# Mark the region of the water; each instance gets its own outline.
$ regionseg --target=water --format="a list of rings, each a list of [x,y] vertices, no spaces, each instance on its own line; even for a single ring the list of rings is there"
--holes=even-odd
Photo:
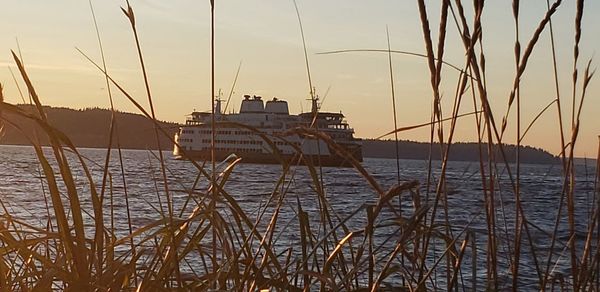
[[[487,226],[479,164],[474,162],[451,162],[446,170],[449,220],[453,236],[462,235],[456,244],[458,249],[466,231],[477,239],[477,280],[479,289],[483,289],[486,273]],[[0,146],[0,198],[11,215],[34,225],[45,226],[48,217],[45,197],[47,192],[35,153],[31,147]],[[550,250],[550,240],[557,214],[562,185],[561,168],[557,165],[521,165],[521,191],[523,207],[540,267],[544,271],[547,255]],[[123,150],[123,160],[133,228],[138,228],[161,218],[160,211],[168,213],[156,151]],[[254,221],[263,209],[260,227],[263,232],[274,211],[275,202],[270,202],[272,192],[282,190],[275,185],[282,173],[281,165],[240,164],[236,166],[224,188]],[[361,230],[367,222],[363,205],[377,203],[378,195],[356,170],[349,168],[323,168],[323,183],[331,207],[340,219],[360,211],[345,223],[350,230]],[[299,238],[297,218],[298,202],[309,215],[311,226],[319,226],[318,198],[313,190],[315,183],[305,167],[295,167],[286,177],[287,195],[278,219],[276,247],[283,251],[291,245],[298,245]],[[496,186],[496,220],[499,254],[510,254],[508,249],[514,249],[515,200],[506,170],[499,166],[500,179]],[[188,193],[194,184],[198,172],[190,162],[173,160],[169,152],[165,152],[168,182],[173,198],[173,209],[177,214],[183,210],[184,217],[188,214],[195,203],[186,204]],[[576,245],[582,250],[594,202],[594,179],[595,171],[592,167],[578,166],[576,170],[578,178],[575,202],[576,218]],[[120,237],[128,234],[124,189],[117,153],[113,150],[110,169],[112,183],[107,187],[106,206],[113,204],[115,217],[114,226]],[[401,181],[420,181],[419,195],[422,204],[433,203],[434,193],[427,195],[426,186],[428,165],[426,161],[401,160]],[[396,183],[396,161],[383,159],[366,159],[362,165],[385,191]],[[562,273],[568,275],[570,271],[570,259],[563,247],[569,239],[566,213],[564,209],[558,229],[559,234],[553,257],[554,274]],[[527,238],[524,233],[520,266],[520,288],[539,290],[535,264]],[[102,180],[102,171],[106,150],[82,148],[81,152],[85,157],[99,191]],[[88,185],[82,168],[72,158],[71,163],[84,209],[91,210]],[[473,251],[470,246],[466,251],[458,283],[467,287],[472,285],[471,266]],[[428,261],[429,266],[438,259],[444,250],[442,239],[433,239]],[[500,287],[510,287],[509,258],[499,257],[499,275],[507,279]],[[374,235],[376,244],[390,238],[390,233],[397,231],[395,227],[380,228]],[[410,194],[403,194],[403,207],[405,218],[412,214],[413,206]],[[375,224],[383,224],[394,218],[390,209],[385,208]],[[443,286],[446,278],[443,264],[435,272],[436,281]],[[432,181],[433,189],[440,175],[440,162],[434,162]],[[207,180],[202,178],[195,189],[200,194],[207,191]],[[439,205],[437,223],[445,223],[443,205]],[[377,259],[382,264],[388,259],[383,251]],[[92,223],[90,217],[86,216],[89,229]],[[110,216],[109,208],[105,208],[105,215]],[[345,235],[340,230],[339,239]],[[390,248],[395,247],[392,240]],[[50,155],[50,149],[44,149]]]

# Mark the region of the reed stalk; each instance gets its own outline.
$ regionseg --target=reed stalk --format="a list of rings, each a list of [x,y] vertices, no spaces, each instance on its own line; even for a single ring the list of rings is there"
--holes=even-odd
[[[132,7],[128,4],[123,10],[131,27],[145,87],[148,110],[109,73],[94,8],[90,5],[101,57],[98,63],[80,51],[105,79],[111,112],[107,150],[100,163],[84,157],[70,139],[52,124],[22,60],[14,51],[13,58],[32,100],[30,110],[6,103],[0,84],[0,128],[14,128],[25,134],[24,126],[13,122],[9,116],[17,116],[34,124],[41,137],[48,137],[49,148],[44,148],[38,137],[28,137],[38,161],[47,218],[38,226],[12,216],[10,204],[0,201],[0,291],[94,290],[113,291],[121,290],[334,291],[410,291],[478,289],[515,291],[528,288],[584,291],[597,289],[600,278],[600,201],[598,194],[600,143],[591,206],[584,220],[575,204],[580,196],[574,161],[580,133],[582,112],[594,74],[590,61],[580,75],[578,64],[584,5],[582,0],[576,2],[572,104],[570,137],[565,141],[552,19],[562,4],[557,0],[549,5],[523,50],[521,45],[523,26],[519,0],[512,1],[515,28],[514,61],[515,71],[502,124],[496,124],[497,111],[493,111],[489,101],[483,33],[484,1],[477,0],[468,5],[459,0],[441,0],[438,19],[430,19],[434,14],[426,1],[417,0],[425,53],[393,51],[387,33],[387,49],[340,50],[326,53],[365,51],[387,54],[393,110],[393,130],[384,133],[398,138],[400,132],[429,127],[431,152],[427,174],[418,180],[401,182],[401,167],[397,158],[396,180],[386,187],[346,150],[316,126],[289,129],[283,134],[269,135],[254,127],[215,119],[215,3],[211,0],[211,98],[212,112],[211,161],[183,161],[191,166],[193,174],[182,178],[161,153],[161,137],[178,146],[172,135],[156,119],[152,93]],[[555,102],[558,116],[563,180],[553,226],[540,226],[521,200],[527,193],[521,149],[528,133]],[[254,210],[236,198],[240,190],[230,190],[241,160],[233,156],[222,162],[215,160],[216,131],[223,127],[238,127],[263,140],[265,147],[281,160],[281,172]],[[143,199],[156,214],[154,221],[133,225],[134,207],[129,200],[132,193],[119,140],[115,100],[117,91],[152,123],[159,153],[148,153],[148,183],[153,189]],[[277,143],[289,143],[290,136],[318,141],[346,160],[374,196],[373,201],[339,212],[325,189],[328,182],[320,163],[303,154],[299,145],[291,144],[305,168],[296,167],[283,160]],[[432,100],[430,122],[398,127],[392,54],[420,57],[428,63]],[[455,223],[455,180],[450,178],[450,155],[457,126],[472,116],[480,156],[473,176],[481,187],[481,211],[470,214],[466,223]],[[521,79],[543,32],[549,29],[556,97],[526,124]],[[465,58],[456,66],[444,60],[451,44],[449,23],[455,25]],[[294,0],[300,28],[312,104],[317,103],[298,5]],[[516,165],[510,165],[503,138],[506,129],[515,129]],[[454,82],[453,99],[446,104],[442,98],[442,80]],[[310,195],[295,194],[301,170],[305,172]],[[433,167],[433,141],[438,141],[441,155],[440,168]],[[571,266],[564,274],[556,273],[563,260]],[[433,40],[430,23],[438,23],[437,40]],[[445,68],[459,73],[454,81],[444,74]],[[550,250],[540,249],[539,239],[550,241]],[[123,215],[115,207],[123,197],[125,203]],[[472,102],[472,112],[464,113],[465,102]],[[318,106],[314,107],[313,125],[317,125]],[[111,158],[114,146],[118,152],[118,162]],[[115,162],[119,174],[110,173]],[[350,224],[354,219],[363,222],[359,226]],[[558,228],[566,223],[567,235]],[[401,198],[412,198],[412,206],[405,202]],[[482,224],[477,230],[472,226],[476,221]],[[98,176],[88,165],[99,168]],[[127,225],[116,224],[125,217]],[[238,68],[230,96],[239,74]],[[294,231],[294,240],[287,238]],[[529,274],[524,270],[531,263]]]

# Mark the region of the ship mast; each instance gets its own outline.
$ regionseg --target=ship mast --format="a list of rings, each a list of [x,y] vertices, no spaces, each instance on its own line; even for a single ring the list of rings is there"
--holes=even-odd
[[[319,106],[318,102],[319,98],[314,92],[314,89],[311,93],[311,112],[313,115],[314,118],[317,114],[319,110]]]

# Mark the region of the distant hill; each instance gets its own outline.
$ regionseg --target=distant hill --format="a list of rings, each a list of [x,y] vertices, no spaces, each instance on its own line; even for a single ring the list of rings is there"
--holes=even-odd
[[[398,148],[399,158],[404,159],[417,159],[424,160],[429,158],[430,148],[433,160],[441,160],[441,153],[440,145],[436,143],[431,148],[429,143],[416,142],[403,140],[399,142]],[[363,156],[374,158],[396,158],[395,142],[391,140],[368,140],[363,140]],[[542,149],[526,146],[522,146],[520,152],[520,162],[527,163],[545,164],[560,163],[559,158]],[[453,143],[450,149],[449,160],[460,161],[479,161],[479,147],[477,143]],[[513,145],[504,145],[504,149],[508,162],[514,162],[516,154],[516,147]],[[487,145],[482,143],[482,154],[484,159],[487,160]],[[496,156],[499,160],[501,156],[496,148]]]
[[[105,109],[94,108],[79,110],[65,108],[45,107],[45,111],[51,124],[68,135],[75,145],[79,147],[100,148],[107,147],[111,112]],[[122,112],[116,112],[118,135],[121,147],[125,149],[157,149],[157,145],[152,122],[142,115]],[[35,130],[32,123],[28,120],[5,113],[7,119],[21,128],[22,132],[7,124],[4,133],[0,138],[0,144],[17,145],[30,145],[28,138],[33,139]],[[364,139],[363,144],[363,156],[374,158],[395,158],[395,142],[388,140],[376,140]],[[399,141],[399,157],[403,159],[428,159],[430,146],[426,143],[407,141]],[[467,161],[479,161],[479,155],[478,145],[474,143],[456,143],[451,146],[450,160]],[[521,149],[521,161],[527,163],[558,163],[558,158],[543,150],[526,146]],[[160,126],[165,129],[172,138],[178,128],[178,124],[167,122],[159,122]],[[169,138],[160,134],[160,142],[163,150],[172,150],[172,144]],[[506,145],[505,150],[509,161],[514,161],[515,151],[514,146]],[[439,145],[435,144],[432,148],[432,158],[437,161],[441,158]],[[41,134],[39,138],[42,144],[47,145],[49,141]],[[487,157],[487,147],[483,144],[484,158]],[[28,105],[20,105],[20,107],[34,109]],[[117,146],[115,140],[112,147]]]
[[[94,108],[79,110],[64,108],[44,107],[50,123],[58,129],[64,132],[77,147],[101,148],[108,147],[111,112],[105,109]],[[118,135],[121,147],[125,149],[158,149],[152,121],[142,115],[122,112],[116,112]],[[17,145],[30,145],[28,138],[33,139],[34,135],[34,127],[30,120],[5,113],[7,119],[21,128],[22,132],[6,123],[4,134],[0,138],[0,144]],[[178,124],[166,122],[159,122],[160,126],[166,130],[172,138],[178,128]],[[172,143],[166,136],[160,135],[161,148],[167,150],[172,149]],[[44,145],[48,144],[47,136],[39,135],[40,142]],[[18,105],[21,107],[34,109],[28,105]],[[117,146],[115,139],[112,146]]]

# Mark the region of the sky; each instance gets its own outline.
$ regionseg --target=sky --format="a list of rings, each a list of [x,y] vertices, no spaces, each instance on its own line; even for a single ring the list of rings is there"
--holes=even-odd
[[[296,0],[303,24],[313,84],[322,100],[322,111],[343,112],[359,138],[375,138],[394,129],[388,57],[386,53],[360,52],[326,55],[317,53],[346,49],[387,49],[386,26],[389,30],[391,49],[424,54],[425,50],[417,1]],[[78,52],[77,47],[99,63],[101,57],[89,2],[84,0],[5,0],[0,25],[0,79],[8,102],[23,103],[17,87],[25,88],[21,78],[14,81],[10,73],[19,74],[9,50],[19,51],[43,104],[70,108],[109,107],[104,76]],[[240,70],[229,108],[237,111],[244,93],[287,100],[293,113],[310,110],[309,89],[299,24],[293,0],[215,0],[215,46],[216,86],[225,99],[230,93],[238,65]],[[210,76],[210,1],[172,0],[131,0],[158,119],[181,123],[192,110],[210,110],[211,97]],[[486,58],[486,82],[492,109],[499,124],[506,111],[509,94],[515,74],[514,56],[515,28],[510,1],[486,1],[483,18],[483,47]],[[109,74],[144,106],[148,106],[131,26],[120,8],[127,4],[120,0],[92,0],[104,48]],[[429,72],[425,58],[395,54],[392,61],[399,128],[430,121],[432,99]],[[549,33],[544,31],[521,80],[521,133],[543,109],[556,98]],[[568,140],[571,132],[571,114],[575,1],[565,1],[553,19],[565,131]],[[600,132],[600,82],[597,75],[589,85],[583,106],[581,126],[575,152],[577,156],[596,157]],[[595,54],[600,48],[600,1],[586,1],[578,66],[581,77],[589,59],[593,70],[600,64]],[[556,155],[560,152],[559,127],[556,108],[553,104],[536,122],[522,139],[523,144],[545,149]],[[520,40],[524,48],[546,11],[546,0],[521,1]],[[458,75],[456,71],[445,67],[442,76],[441,91],[444,117],[451,115]],[[449,22],[444,60],[462,67],[464,62],[464,51],[454,24]],[[459,119],[454,141],[476,141],[476,124],[472,115]],[[433,38],[437,39],[440,0],[427,2]],[[400,139],[429,141],[429,131],[429,127],[400,133]],[[503,142],[516,143],[516,122],[513,107]],[[115,93],[115,106],[122,111],[139,112],[121,94]],[[468,94],[460,107],[463,114],[475,109]],[[581,83],[576,86],[577,100],[581,97]]]

